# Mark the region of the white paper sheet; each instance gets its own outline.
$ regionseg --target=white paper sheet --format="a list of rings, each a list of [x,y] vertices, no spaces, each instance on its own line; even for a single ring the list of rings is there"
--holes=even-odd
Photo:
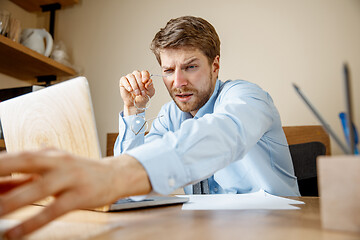
[[[304,202],[276,196],[267,193],[263,190],[261,190],[253,193],[245,194],[220,194],[198,195],[185,195],[185,196],[189,198],[189,202],[183,204],[182,210],[220,210],[261,209],[286,210],[301,209],[290,204],[304,204]],[[180,197],[184,195],[179,195]]]

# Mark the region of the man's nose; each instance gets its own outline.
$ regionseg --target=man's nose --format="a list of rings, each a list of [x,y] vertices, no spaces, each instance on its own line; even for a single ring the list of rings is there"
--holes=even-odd
[[[187,81],[186,77],[183,72],[182,70],[177,70],[175,71],[174,80],[174,87],[179,88],[187,85]]]

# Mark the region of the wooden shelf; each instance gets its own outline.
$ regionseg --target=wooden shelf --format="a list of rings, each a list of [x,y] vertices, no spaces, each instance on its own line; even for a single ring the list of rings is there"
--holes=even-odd
[[[5,74],[16,78],[22,80],[34,80],[36,77],[41,76],[53,75],[60,76],[71,76],[76,74],[75,70],[60,63],[54,60],[36,52],[10,39],[0,35],[0,72]]]
[[[61,4],[62,7],[70,6],[78,3],[80,1],[78,0],[24,0],[9,0],[27,11],[32,12],[40,11],[42,10],[40,6],[45,5],[58,3]]]
[[[3,139],[0,139],[0,149],[5,148],[5,143]]]

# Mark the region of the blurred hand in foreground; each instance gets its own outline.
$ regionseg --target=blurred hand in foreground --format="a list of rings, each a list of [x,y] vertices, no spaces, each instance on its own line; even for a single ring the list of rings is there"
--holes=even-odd
[[[4,234],[8,239],[18,238],[35,230],[58,217],[72,210],[79,209],[89,209],[103,206],[115,202],[117,199],[129,196],[146,194],[151,191],[151,186],[146,171],[136,159],[128,155],[124,155],[104,159],[97,161],[74,156],[65,152],[53,149],[40,150],[42,151],[26,152],[12,154],[0,153],[0,216],[10,213],[20,208],[50,196],[54,196],[54,201],[46,207],[39,213],[31,217],[20,224],[9,230]],[[8,175],[15,173],[27,173],[13,178]]]

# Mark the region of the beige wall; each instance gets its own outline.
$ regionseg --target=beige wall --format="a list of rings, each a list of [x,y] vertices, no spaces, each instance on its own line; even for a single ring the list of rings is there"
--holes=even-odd
[[[352,69],[355,118],[355,122],[360,126],[359,96],[360,82],[360,0],[306,0],[302,1],[288,0],[226,0],[222,1],[206,0],[185,0],[181,1],[167,0],[148,1],[144,0],[133,1],[129,0],[82,0],[80,4],[57,12],[55,39],[64,41],[74,63],[82,68],[90,83],[98,128],[103,153],[105,155],[106,133],[117,131],[118,112],[122,109],[122,102],[118,93],[118,79],[123,75],[136,69],[147,69],[154,73],[160,72],[155,58],[148,48],[155,32],[171,18],[186,15],[200,16],[210,21],[216,28],[222,41],[220,79],[244,79],[258,84],[272,95],[282,117],[283,125],[310,125],[319,123],[300,100],[291,87],[293,82],[298,84],[338,134],[343,137],[337,114],[345,108],[342,81],[342,62],[347,61]],[[162,82],[155,82],[157,93],[147,114],[148,117],[155,116],[163,103],[167,102],[169,98]],[[36,26],[44,26],[44,14],[29,16],[29,13],[16,9],[21,12],[23,18],[36,18]],[[0,74],[0,88],[16,81]],[[5,6],[16,8],[6,0],[2,0],[0,7]],[[341,153],[336,144],[332,142],[334,155]]]

